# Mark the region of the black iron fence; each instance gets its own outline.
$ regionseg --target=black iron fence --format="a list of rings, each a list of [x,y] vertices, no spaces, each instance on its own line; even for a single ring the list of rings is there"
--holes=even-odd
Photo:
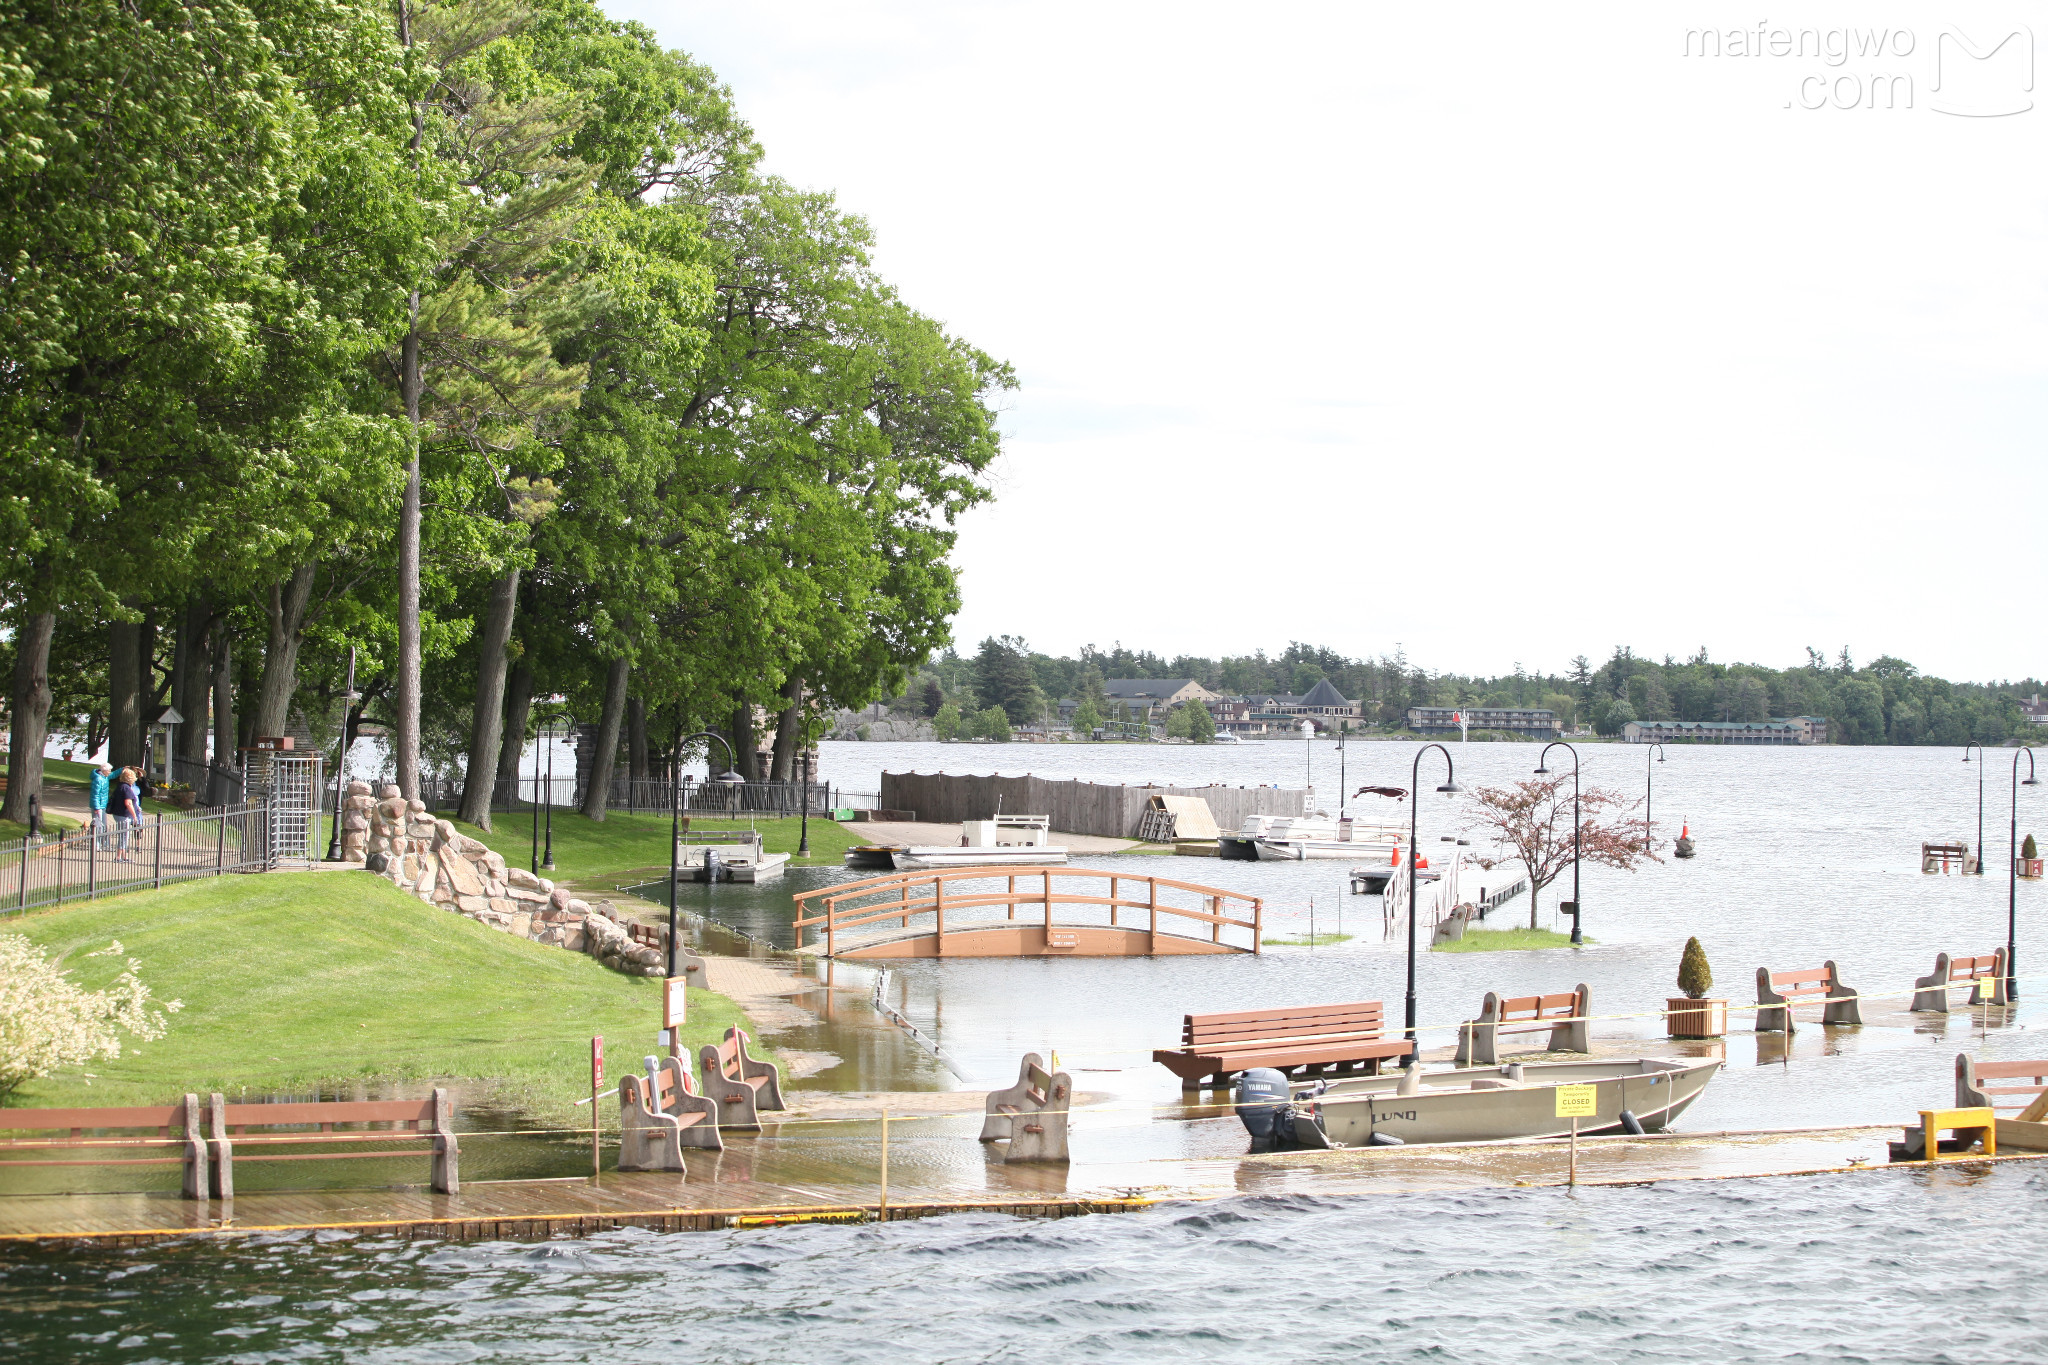
[[[793,816],[803,813],[807,800],[811,816],[828,819],[835,808],[848,805],[847,795],[823,783],[775,782],[729,783],[685,780],[680,799],[681,808],[690,812]],[[561,773],[552,778],[521,778],[516,784],[502,781],[495,783],[490,807],[494,811],[532,810],[535,805],[569,808],[582,804],[573,773]],[[679,799],[674,784],[667,780],[614,777],[608,788],[606,808],[614,812],[666,814]],[[420,794],[431,810],[452,810],[461,804],[464,783],[460,777],[422,776]]]
[[[121,822],[106,818],[73,834],[0,842],[0,914],[235,872],[261,872],[286,861],[302,861],[319,855],[316,849],[282,847],[276,813],[268,802],[251,802],[169,815],[146,815],[139,821]]]

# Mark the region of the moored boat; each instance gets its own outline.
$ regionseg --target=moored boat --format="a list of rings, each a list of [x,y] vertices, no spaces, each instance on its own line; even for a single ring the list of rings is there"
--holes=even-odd
[[[1337,1081],[1316,1093],[1314,1082],[1294,1087],[1293,1122],[1296,1144],[1313,1148],[1406,1144],[1555,1138],[1572,1132],[1573,1119],[1558,1116],[1558,1086],[1594,1086],[1595,1114],[1577,1120],[1580,1135],[1631,1131],[1630,1118],[1644,1132],[1661,1131],[1697,1098],[1722,1064],[1719,1060],[1640,1057],[1578,1061],[1510,1063],[1496,1067],[1407,1072]]]
[[[996,866],[1060,866],[1068,863],[1068,850],[1063,847],[1019,845],[997,846],[915,846],[893,850],[893,866],[899,870],[928,870],[952,867]]]

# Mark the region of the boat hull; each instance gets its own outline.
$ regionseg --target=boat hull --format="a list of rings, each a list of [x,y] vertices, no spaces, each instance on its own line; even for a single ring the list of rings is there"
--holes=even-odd
[[[1573,1120],[1556,1116],[1556,1088],[1561,1085],[1593,1085],[1596,1091],[1596,1114],[1576,1120],[1581,1135],[1626,1132],[1621,1115],[1626,1108],[1647,1131],[1660,1131],[1695,1101],[1722,1064],[1717,1060],[1695,1062],[1658,1058],[1626,1058],[1425,1072],[1419,1094],[1397,1095],[1400,1075],[1337,1082],[1320,1094],[1295,1103],[1296,1138],[1304,1146],[1355,1147],[1369,1145],[1377,1133],[1411,1144],[1555,1138],[1571,1133]],[[1521,1072],[1519,1084],[1508,1078],[1512,1069]]]
[[[893,855],[894,867],[899,870],[935,870],[953,867],[1008,866],[1062,866],[1068,863],[1068,852],[1064,847],[1022,846],[976,847],[914,847],[896,850]]]
[[[1374,858],[1392,863],[1394,846],[1361,841],[1285,840],[1254,840],[1258,858],[1263,860],[1284,861],[1313,860],[1335,860],[1357,861],[1361,859]]]

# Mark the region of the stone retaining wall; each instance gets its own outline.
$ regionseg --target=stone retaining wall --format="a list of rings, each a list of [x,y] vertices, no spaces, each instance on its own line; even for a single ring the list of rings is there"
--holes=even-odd
[[[372,799],[367,782],[351,782],[342,812],[344,861],[359,863],[427,903],[532,941],[587,954],[626,974],[661,976],[665,966],[661,950],[633,942],[624,921],[607,905],[594,906],[522,868],[508,867],[502,856],[429,813],[421,801],[404,801],[395,785],[384,786],[381,799]]]

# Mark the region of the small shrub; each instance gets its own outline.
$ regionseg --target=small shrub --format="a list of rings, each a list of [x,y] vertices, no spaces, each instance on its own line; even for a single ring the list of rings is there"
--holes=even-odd
[[[2030,833],[2022,842],[2021,849],[2021,858],[2032,859],[2039,857],[2035,836]]]
[[[1714,983],[1706,955],[1698,937],[1689,937],[1684,949],[1676,983],[1689,999],[1702,999]]]
[[[149,988],[138,979],[139,960],[127,958],[127,969],[105,991],[86,991],[67,979],[69,974],[47,959],[44,951],[20,935],[0,935],[0,1096],[63,1067],[121,1055],[121,1030],[143,1042],[162,1038],[167,1028],[165,1013],[181,1010],[181,1001],[161,1002],[162,1010],[153,1009]],[[123,949],[118,941],[91,956],[121,956]]]

